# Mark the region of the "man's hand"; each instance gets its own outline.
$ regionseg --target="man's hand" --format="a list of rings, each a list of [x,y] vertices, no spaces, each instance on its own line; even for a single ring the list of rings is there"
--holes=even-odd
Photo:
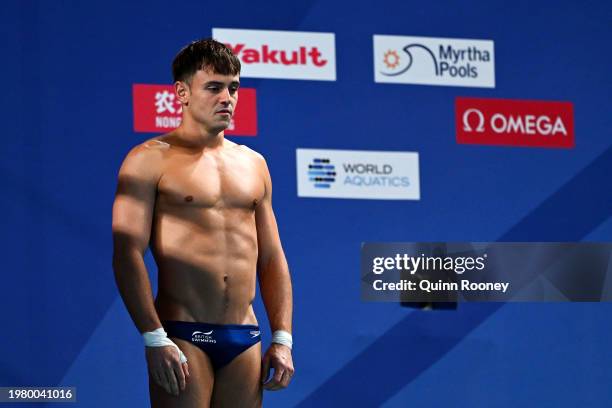
[[[179,350],[173,346],[164,346],[162,347],[145,347],[146,351],[146,357],[151,378],[168,393],[177,396],[179,395],[179,390],[184,391],[186,386],[186,382],[189,377],[188,365],[187,362],[180,364]]]
[[[264,355],[262,362],[262,378],[263,388],[270,391],[276,391],[287,387],[294,373],[294,370],[291,351],[288,347],[277,343],[272,343],[271,345]],[[270,368],[274,369],[274,376],[268,380]]]

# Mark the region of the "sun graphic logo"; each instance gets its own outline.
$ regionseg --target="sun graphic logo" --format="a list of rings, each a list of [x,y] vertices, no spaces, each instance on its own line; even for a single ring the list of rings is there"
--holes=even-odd
[[[380,71],[381,74],[387,76],[398,76],[403,74],[411,68],[415,59],[420,61],[427,60],[427,56],[431,57],[435,75],[439,76],[440,72],[437,59],[434,53],[427,47],[421,44],[413,43],[403,47],[399,52],[402,52],[402,58],[401,60],[397,50],[389,49],[385,52],[383,62],[386,67],[385,69],[392,72],[388,72]],[[414,50],[418,50],[414,55],[413,57]]]
[[[311,164],[309,164],[308,169],[309,181],[314,183],[314,188],[330,188],[332,183],[334,183],[336,176],[335,165],[331,164],[329,158],[313,158]]]
[[[386,66],[390,69],[394,69],[399,65],[400,59],[400,58],[398,54],[395,50],[387,50],[387,52],[385,52],[383,61]]]

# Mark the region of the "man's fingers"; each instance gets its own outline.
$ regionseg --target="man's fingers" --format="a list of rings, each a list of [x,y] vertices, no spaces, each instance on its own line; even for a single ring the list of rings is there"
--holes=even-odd
[[[265,383],[269,375],[270,365],[270,360],[267,356],[263,358],[262,365],[262,377],[261,382],[264,383]]]
[[[279,350],[270,348],[262,361],[262,377],[263,387],[265,390],[274,391],[286,388],[291,380],[294,371],[290,354],[284,353]],[[274,373],[270,378],[270,369],[274,369]]]
[[[172,371],[172,367],[168,367],[168,368],[164,370],[165,375],[170,389],[169,392],[170,393],[174,395],[178,395],[178,384],[173,369]]]
[[[289,383],[290,382],[292,377],[292,372],[288,369],[284,371],[281,383],[282,388],[284,388],[288,387]]]
[[[264,388],[267,390],[271,391],[275,391],[281,389],[281,382],[283,375],[284,369],[275,367],[274,370],[274,376],[268,382],[264,384]]]
[[[173,364],[174,369],[174,373],[176,377],[178,380],[178,385],[180,389],[181,390],[185,390],[186,383],[185,378],[185,376],[183,371],[182,364],[180,364],[177,360],[177,362]]]
[[[189,375],[188,365],[187,361],[181,362],[181,356],[184,356],[183,352],[179,349],[178,348],[179,354],[179,362],[178,364],[180,365],[181,375],[183,376],[184,382],[188,379]],[[183,389],[185,388],[184,385],[180,388]],[[180,381],[180,376],[179,379]]]
[[[159,371],[157,370],[151,370],[151,375],[155,383],[159,386],[163,388],[164,386],[164,381],[163,383],[161,376],[160,378]]]
[[[264,385],[264,389],[268,391],[276,391],[281,389],[280,385],[277,384],[273,382],[269,382],[265,384]]]
[[[180,361],[180,351],[177,346],[169,346],[159,347],[147,347],[146,351],[147,361],[149,365],[151,378],[157,385],[165,390],[169,394],[178,396],[180,391],[185,389],[186,385],[186,377],[183,370],[188,370],[186,363],[184,368]]]
[[[285,372],[284,368],[280,367],[275,367],[275,371],[273,379],[274,382],[280,384],[283,376],[284,371]]]
[[[276,391],[282,389],[281,385],[277,382],[274,380],[270,380],[270,381],[264,384],[263,387],[265,390],[272,391]]]
[[[155,372],[155,376],[154,374],[157,383],[160,387],[164,389],[164,391],[170,394],[171,392],[168,381],[167,380],[162,367],[159,367]]]
[[[189,375],[188,363],[184,362],[186,363],[181,364],[182,369],[184,373],[186,380],[189,378],[190,374]]]

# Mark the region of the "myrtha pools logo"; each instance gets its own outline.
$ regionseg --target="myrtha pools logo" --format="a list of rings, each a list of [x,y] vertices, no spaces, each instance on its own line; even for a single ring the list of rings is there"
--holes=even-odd
[[[393,50],[391,49],[385,52],[383,61],[389,72],[382,71],[381,74],[388,76],[397,76],[402,74],[409,70],[413,63],[413,56],[410,49],[422,49],[430,56],[433,62],[433,67],[436,76],[440,76],[442,70],[448,70],[451,76],[455,76],[459,74],[461,76],[475,75],[474,67],[466,66],[457,68],[453,66],[451,67],[448,63],[444,63],[443,67],[440,66],[434,53],[424,45],[414,43],[416,44],[410,44],[402,48],[402,50],[406,55],[402,54],[407,61],[402,68],[399,63],[402,61],[397,50]],[[451,68],[453,68],[453,72],[450,72]]]
[[[488,40],[447,39],[441,38],[388,36],[374,35],[375,82],[461,86],[484,87],[495,87],[494,68],[493,42]]]
[[[331,164],[329,158],[313,158],[312,162],[308,166],[308,171],[309,181],[313,182],[314,188],[330,188],[331,183],[335,182],[336,175],[335,166]]]

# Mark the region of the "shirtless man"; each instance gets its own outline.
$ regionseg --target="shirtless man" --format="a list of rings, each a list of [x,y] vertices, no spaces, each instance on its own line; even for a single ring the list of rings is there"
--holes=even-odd
[[[194,42],[181,50],[172,62],[176,96],[182,105],[182,123],[175,131],[138,145],[128,153],[120,169],[117,192],[113,208],[114,268],[117,285],[133,321],[145,340],[151,402],[153,407],[257,407],[262,405],[262,389],[277,390],[287,386],[294,372],[291,353],[292,288],[287,263],[282,249],[271,203],[272,186],[266,163],[262,156],[246,147],[224,139],[224,131],[230,124],[238,99],[240,62],[224,44],[209,39]],[[252,305],[256,289],[256,275],[273,333],[272,343],[262,359],[259,329]],[[154,302],[143,256],[148,245],[151,249],[158,267],[158,295]],[[270,368],[275,370],[270,379]]]

